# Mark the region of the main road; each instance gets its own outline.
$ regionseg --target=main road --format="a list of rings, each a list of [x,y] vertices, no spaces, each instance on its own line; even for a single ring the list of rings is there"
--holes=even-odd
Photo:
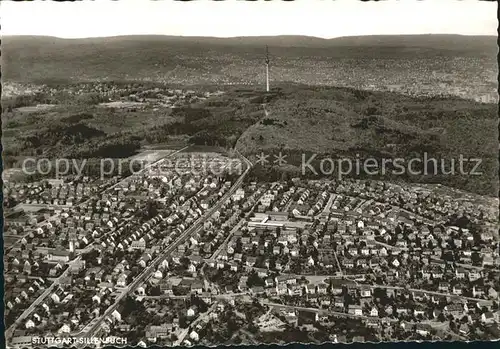
[[[174,347],[180,346],[184,341],[185,338],[189,333],[191,329],[195,328],[196,325],[203,320],[208,322],[210,314],[215,310],[218,304],[218,302],[214,302],[214,304],[205,312],[199,315],[199,317],[194,320],[191,324],[179,334],[178,338],[173,344]]]
[[[163,261],[181,244],[187,240],[193,233],[197,232],[203,223],[207,219],[220,208],[223,204],[242,184],[244,179],[252,167],[252,163],[240,154],[238,154],[240,157],[247,165],[245,170],[226,194],[208,211],[181,234],[181,236],[170,245],[162,251],[160,255],[156,258],[146,267],[142,273],[137,276],[115,300],[113,304],[109,306],[102,316],[91,326],[87,332],[81,334],[80,337],[92,337],[101,326],[104,320],[112,314],[118,307],[121,301],[125,299],[127,295],[131,293],[145,281],[160,264]]]

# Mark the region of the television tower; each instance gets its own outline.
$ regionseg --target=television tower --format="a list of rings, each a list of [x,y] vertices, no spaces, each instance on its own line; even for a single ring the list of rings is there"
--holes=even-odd
[[[269,56],[269,52],[267,44],[266,47],[266,61],[265,59],[266,67],[266,91],[269,92],[269,62],[270,64]]]

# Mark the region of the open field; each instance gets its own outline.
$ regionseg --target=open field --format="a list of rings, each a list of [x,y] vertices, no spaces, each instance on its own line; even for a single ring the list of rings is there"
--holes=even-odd
[[[146,150],[142,151],[138,154],[130,157],[129,159],[132,160],[137,161],[141,161],[154,162],[164,157],[173,152],[173,150]]]

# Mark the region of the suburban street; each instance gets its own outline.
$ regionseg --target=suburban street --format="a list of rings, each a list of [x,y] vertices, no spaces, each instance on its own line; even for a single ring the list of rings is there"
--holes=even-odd
[[[156,258],[137,276],[115,300],[114,302],[93,325],[89,328],[87,332],[81,334],[80,336],[92,337],[102,324],[105,319],[109,316],[117,309],[119,304],[127,295],[131,293],[146,280],[162,261],[169,257],[174,250],[200,228],[204,221],[220,208],[225,201],[241,186],[245,177],[249,171],[252,165],[250,161],[240,155],[247,165],[246,169],[230,189],[214,206],[182,233],[180,237],[176,241],[171,244]]]
[[[10,338],[18,325],[22,323],[35,309],[39,305],[47,298],[60,283],[61,279],[69,275],[70,269],[70,265],[75,262],[80,260],[82,256],[78,256],[68,263],[68,267],[59,277],[55,279],[49,287],[34,301],[30,305],[17,319],[14,324],[13,324],[6,330],[5,335],[6,338]]]
[[[152,163],[148,164],[138,171],[122,179],[116,183],[105,189],[102,191],[104,192],[113,190],[116,187],[125,183],[132,178],[139,175],[150,168],[150,167],[158,165],[165,161],[168,158],[190,147],[186,146],[178,150],[174,151],[166,156]],[[57,217],[60,214],[55,214],[37,223],[32,229],[28,231],[15,242],[11,245],[5,248],[5,255],[11,250],[19,245],[22,239],[27,236],[33,231],[37,228],[47,225],[50,221]],[[74,206],[77,207],[83,207],[93,198],[90,198]]]

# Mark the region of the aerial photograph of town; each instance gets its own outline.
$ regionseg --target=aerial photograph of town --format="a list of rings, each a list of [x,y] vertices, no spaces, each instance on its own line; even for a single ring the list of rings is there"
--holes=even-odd
[[[2,110],[4,318],[7,349],[188,346],[446,341],[494,341],[500,339],[500,286],[498,128],[497,2],[466,1],[373,3],[311,0],[308,10],[303,3],[257,2],[127,2],[2,2]],[[447,16],[440,14],[445,4],[453,10]],[[366,20],[365,28],[349,23]]]

